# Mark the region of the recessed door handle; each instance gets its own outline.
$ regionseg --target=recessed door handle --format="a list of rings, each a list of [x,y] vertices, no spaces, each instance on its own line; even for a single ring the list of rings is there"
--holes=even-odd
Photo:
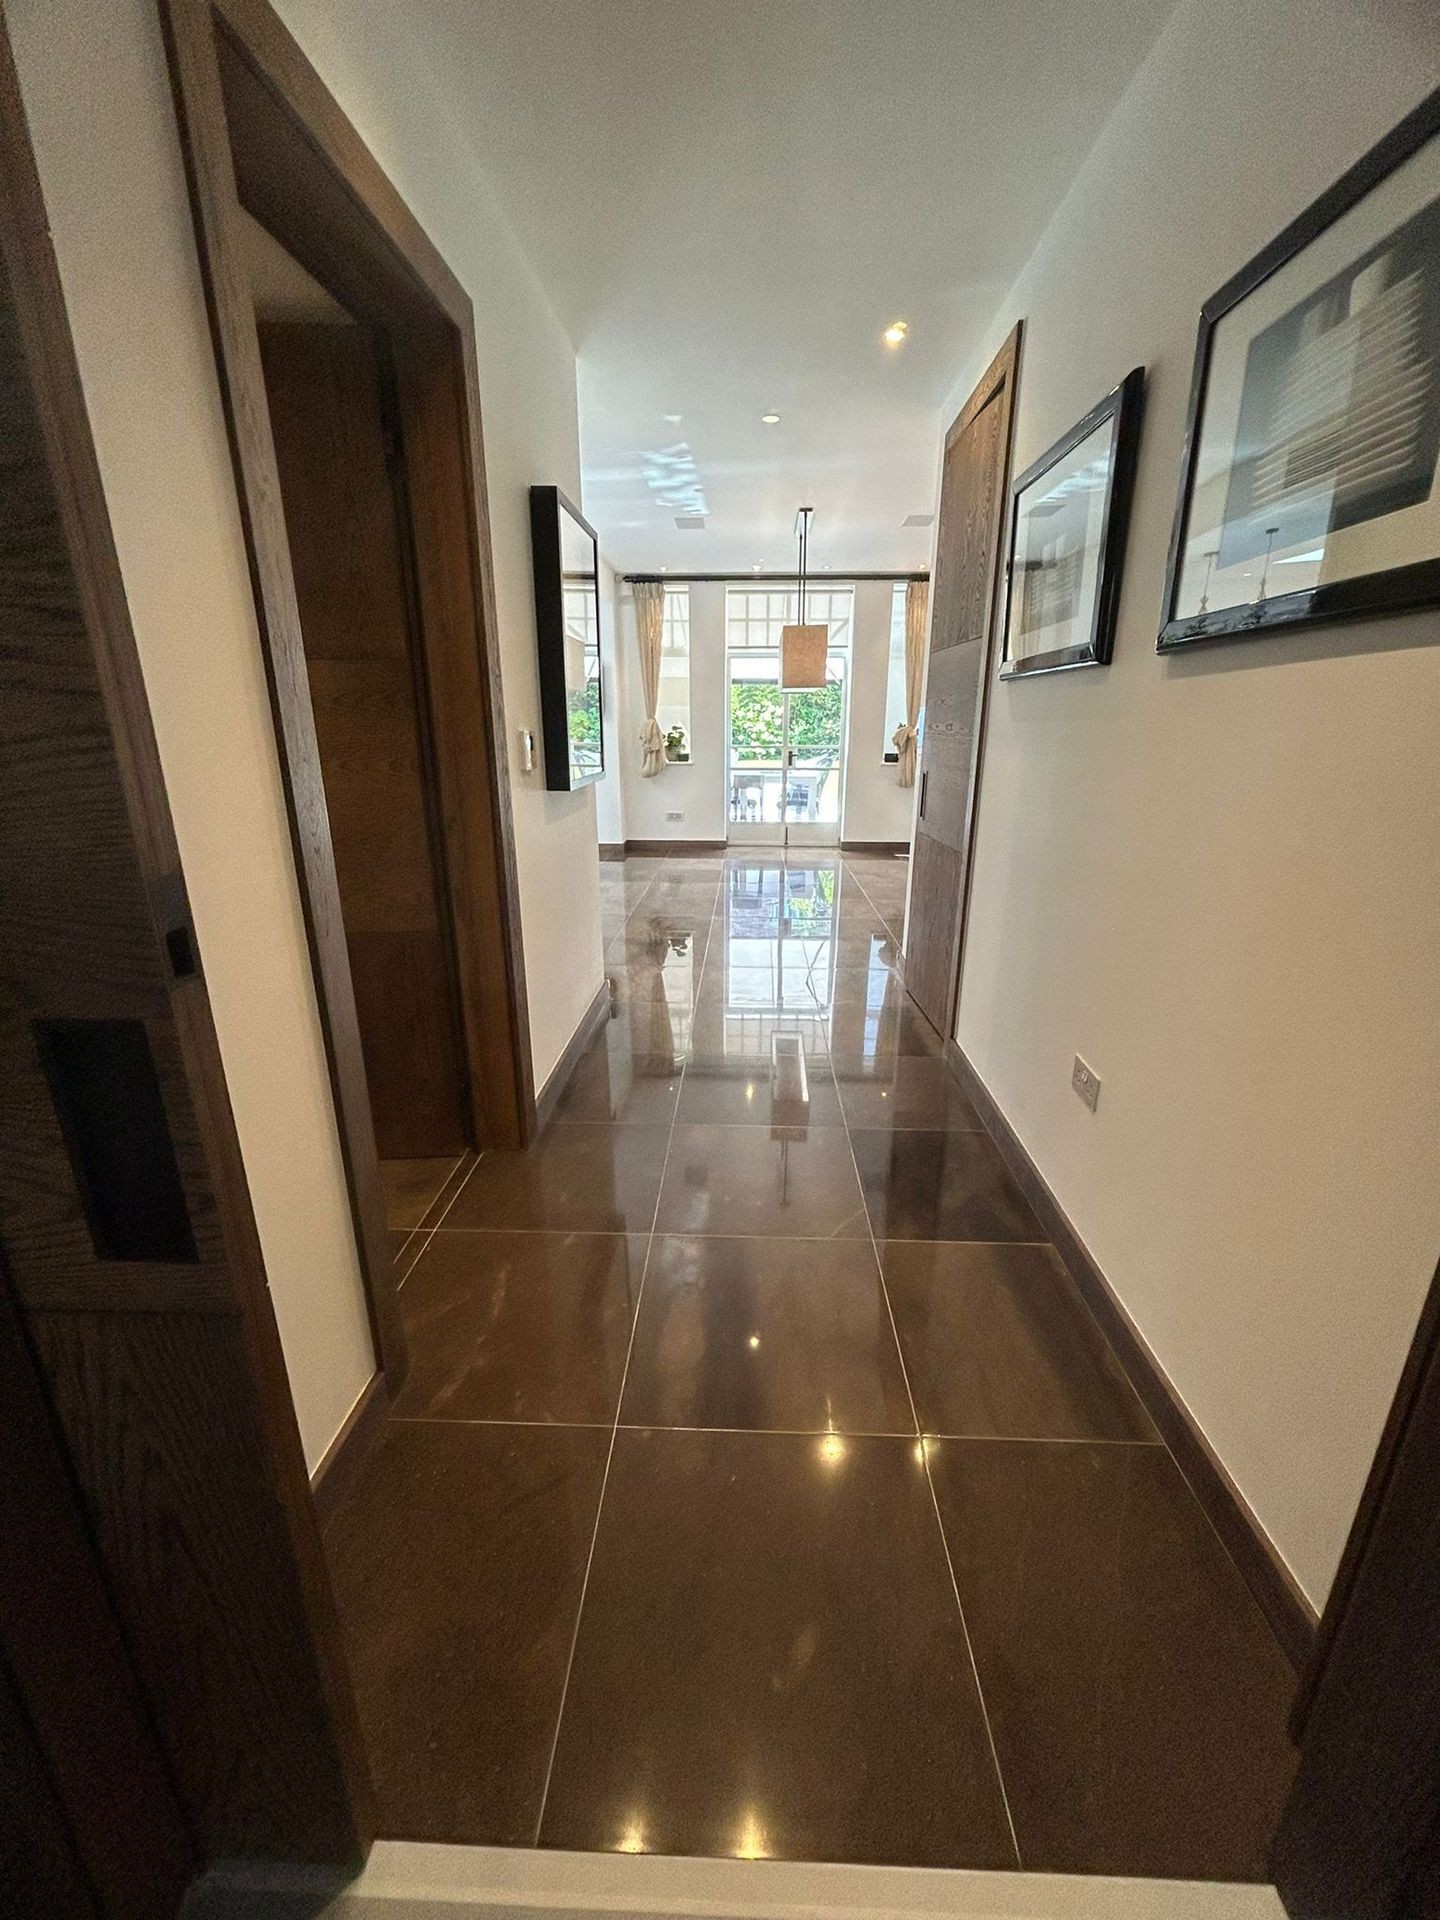
[[[918,816],[921,820],[925,817],[928,783],[928,770],[922,770],[918,812]]]

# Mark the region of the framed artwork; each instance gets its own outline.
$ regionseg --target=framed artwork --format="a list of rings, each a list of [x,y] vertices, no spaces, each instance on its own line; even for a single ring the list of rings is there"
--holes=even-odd
[[[1435,92],[1203,306],[1159,637],[1160,651],[1282,627],[1400,612],[1440,602],[1440,100]]]
[[[604,772],[603,715],[600,661],[599,540],[590,525],[557,487],[536,485],[530,489],[531,524],[543,743],[547,789],[576,790],[599,779]]]
[[[1133,490],[1144,385],[1144,368],[1134,369],[1013,484],[1006,571],[1007,586],[1000,677],[1006,678],[1107,664],[1111,658],[1120,579]]]

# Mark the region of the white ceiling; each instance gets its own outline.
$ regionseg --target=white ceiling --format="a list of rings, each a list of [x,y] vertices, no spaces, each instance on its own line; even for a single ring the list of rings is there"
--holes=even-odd
[[[900,525],[908,513],[933,511],[938,408],[1175,0],[411,0],[435,35],[436,81],[494,181],[503,206],[578,351],[585,506],[614,565],[691,572],[792,566],[795,507],[816,507],[811,564],[861,570],[924,566],[931,535]],[[881,346],[880,330],[897,315],[910,321],[912,338],[896,353]],[[707,510],[704,532],[675,530],[687,503]]]

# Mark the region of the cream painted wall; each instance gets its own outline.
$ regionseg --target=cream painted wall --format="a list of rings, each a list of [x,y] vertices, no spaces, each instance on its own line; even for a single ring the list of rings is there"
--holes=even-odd
[[[8,8],[84,381],[306,1455],[315,1465],[374,1369],[292,859],[249,583],[156,8],[149,0],[17,0]],[[579,497],[574,355],[460,134],[439,113],[401,10],[327,0],[292,0],[280,10],[474,300],[535,1075],[543,1083],[602,981],[594,797],[546,794],[541,772],[520,776],[513,744],[517,727],[539,728],[526,488],[550,481]]]
[[[726,768],[725,586],[712,581],[690,584],[691,696],[691,762],[671,765],[651,780],[641,776],[636,741],[644,717],[638,667],[625,678],[622,744],[626,832],[634,839],[724,840],[727,830]],[[884,765],[882,739],[890,626],[891,582],[856,582],[842,834],[846,840],[909,840],[913,792],[898,788],[893,767]],[[636,659],[633,598],[622,581],[618,599],[621,652],[626,668]],[[680,823],[665,820],[669,811],[684,812]]]
[[[528,506],[530,484],[556,484],[581,504],[574,351],[518,244],[465,135],[445,113],[407,10],[383,0],[279,0],[278,10],[474,302],[501,658],[510,759],[535,1080],[541,1086],[586,1012],[602,979],[595,793],[548,793],[541,752],[530,776],[518,772],[517,732],[524,727],[540,735]]]
[[[854,638],[852,651],[847,762],[841,834],[846,841],[910,841],[915,790],[898,786],[895,766],[885,763],[882,755],[889,744],[884,727],[894,583],[887,581],[860,581],[855,584]]]
[[[231,1099],[307,1460],[313,1468],[375,1369],[282,794],[267,693],[156,7],[143,0],[37,0],[10,0],[7,13],[179,844]]]
[[[1434,974],[1440,943],[1440,613],[1159,659],[1154,646],[1199,304],[1440,79],[1440,14],[1406,0],[1274,0],[1259,16],[1248,0],[1182,0],[945,406],[948,422],[1016,316],[1025,318],[1014,460],[1022,469],[1136,362],[1152,376],[1114,663],[1109,669],[994,687],[958,1037],[1272,1539],[1317,1607],[1330,1582],[1440,1245],[1440,1004]],[[1098,1112],[1089,1114],[1068,1086],[1075,1051],[1103,1077]]]
[[[622,582],[618,601],[620,645],[627,658],[622,744],[626,833],[631,839],[725,840],[726,831],[725,771],[724,586],[718,583],[690,583],[690,737],[692,759],[687,763],[671,763],[651,779],[641,775],[638,741],[644,714],[635,632],[633,595]],[[683,821],[666,821],[666,812],[683,812]]]

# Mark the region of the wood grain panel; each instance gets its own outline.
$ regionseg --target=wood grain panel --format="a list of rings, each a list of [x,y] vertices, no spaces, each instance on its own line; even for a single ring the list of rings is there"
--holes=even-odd
[[[416,656],[397,447],[389,444],[381,366],[372,336],[360,326],[293,324],[262,325],[259,331],[334,859],[377,1147],[387,1159],[461,1153],[472,1142],[442,846],[429,790],[434,764],[422,662]]]
[[[914,846],[910,912],[906,938],[906,980],[919,1005],[943,1035],[953,1032],[964,937],[964,906],[968,894],[991,667],[992,629],[1020,332],[1017,326],[948,431],[944,452]]]
[[[0,1912],[33,1920],[103,1920],[42,1754],[4,1663],[0,1658]]]
[[[82,1514],[127,1651],[146,1648],[136,1678],[201,1858],[231,1849],[238,1836],[262,1835],[271,1851],[353,1863],[362,1856],[371,1812],[359,1735],[163,783],[13,64],[0,19],[0,724],[0,1044],[0,1238]],[[83,1224],[75,1169],[34,1066],[35,1019],[143,1020],[200,1258],[154,1263],[101,1257]],[[123,1764],[105,1780],[113,1817],[138,1819],[130,1838],[164,1845]],[[107,1684],[86,1658],[78,1598],[56,1657],[80,1662],[84,1686]]]
[[[198,1812],[210,1857],[252,1853],[298,1858],[335,1859],[335,1835],[347,1831],[350,1816],[308,1633],[301,1632],[301,1598],[256,1411],[255,1393],[242,1332],[236,1321],[170,1315],[32,1314],[29,1324],[103,1555],[125,1597],[128,1639],[186,1805]]]

